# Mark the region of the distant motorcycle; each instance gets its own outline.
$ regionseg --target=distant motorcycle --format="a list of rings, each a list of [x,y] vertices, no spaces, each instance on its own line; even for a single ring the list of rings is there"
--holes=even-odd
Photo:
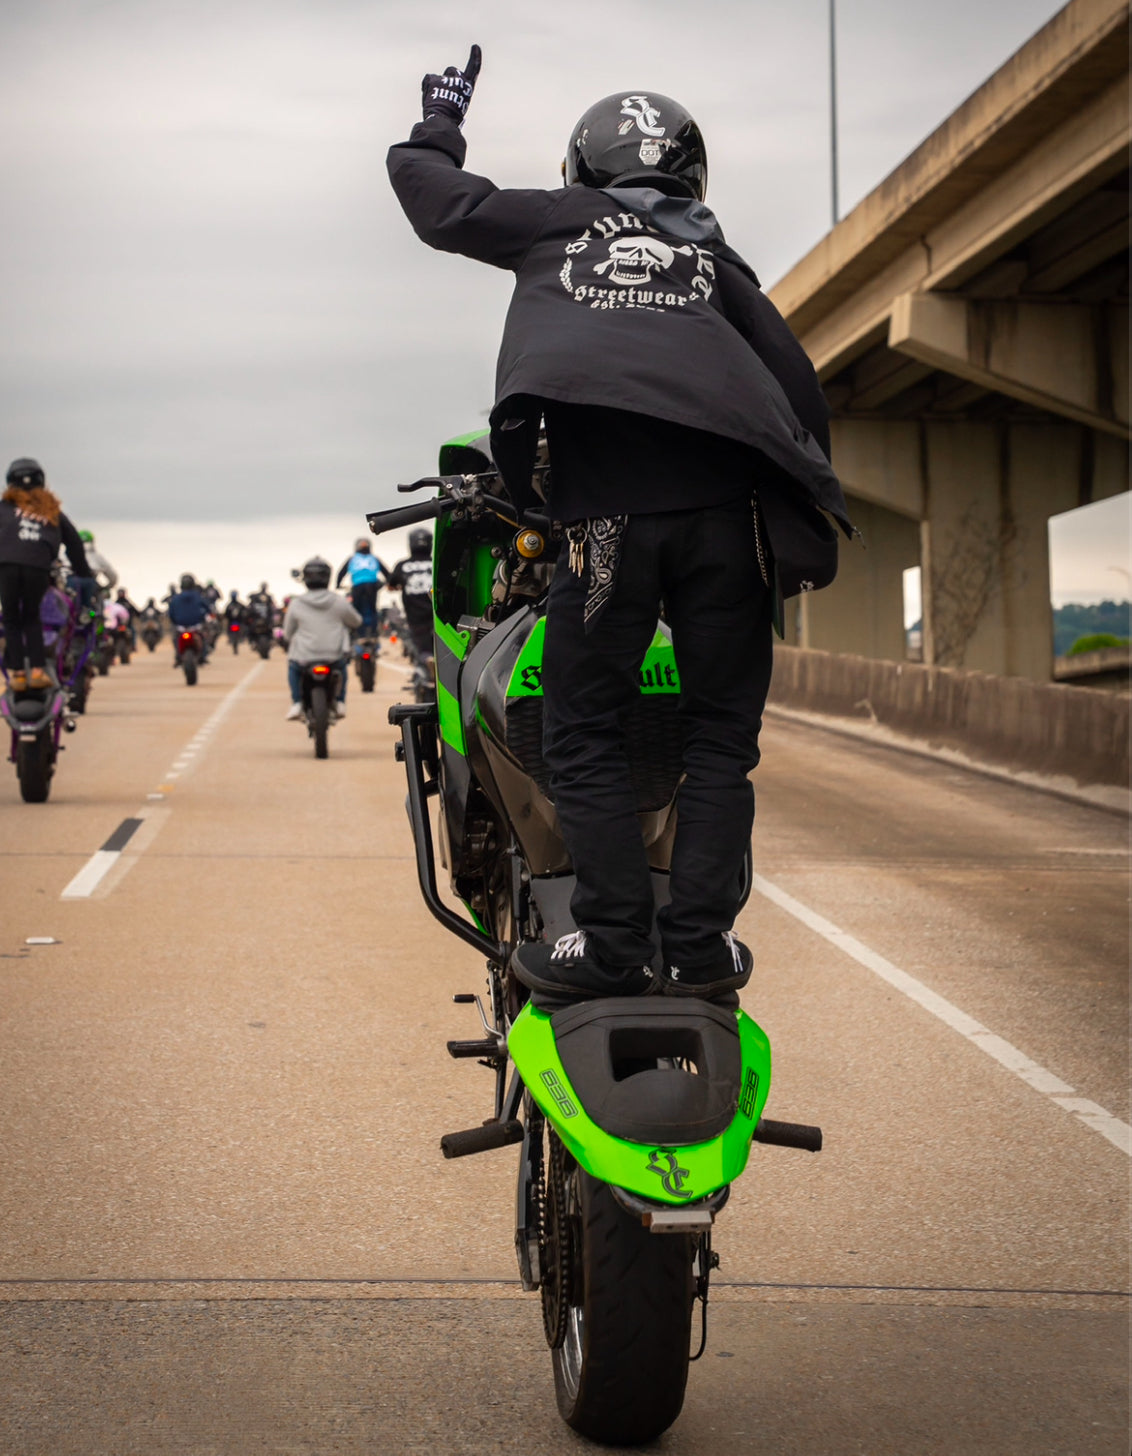
[[[258,652],[263,659],[269,658],[274,639],[273,625],[266,613],[256,613],[253,607],[253,612],[249,617],[246,628],[251,647]]]
[[[42,803],[48,799],[63,731],[73,732],[77,724],[69,712],[65,672],[69,651],[80,623],[80,609],[77,602],[55,586],[45,594],[40,611],[46,649],[54,656],[47,670],[52,683],[46,688],[14,690],[5,671],[6,689],[0,699],[0,714],[10,731],[10,761],[15,764],[22,797],[28,803]],[[85,673],[86,659],[82,658],[79,665]]]
[[[142,640],[150,653],[154,652],[163,635],[163,629],[160,622],[154,618],[146,618],[142,626],[141,631]]]
[[[324,759],[328,756],[328,731],[337,718],[334,706],[338,700],[342,682],[342,667],[337,663],[323,661],[303,665],[300,691],[303,716],[308,728],[308,734],[314,740],[315,758]]]
[[[10,761],[15,764],[22,797],[26,803],[41,803],[47,800],[59,750],[61,733],[66,728],[73,732],[74,721],[65,715],[66,695],[56,683],[49,688],[16,693],[9,687],[0,700],[0,712],[11,732]]]
[[[354,660],[355,670],[359,679],[362,693],[372,693],[375,687],[377,659],[379,655],[379,642],[373,638],[360,638],[355,645]]]
[[[174,645],[177,665],[183,670],[186,683],[189,687],[197,684],[199,666],[204,659],[205,647],[205,639],[201,627],[178,629],[175,634]]]
[[[118,662],[123,665],[129,665],[133,644],[130,628],[126,626],[118,626],[110,633],[112,651],[116,654]]]
[[[238,653],[242,630],[240,622],[233,621],[228,623],[227,630],[227,634],[230,645],[234,654]]]
[[[116,658],[116,644],[114,638],[114,631],[100,623],[98,640],[93,659],[98,675],[103,676],[107,675]]]
[[[100,639],[101,616],[96,609],[83,606],[72,598],[71,614],[72,618],[65,642],[59,673],[60,680],[67,695],[67,706],[70,712],[84,714],[95,672],[95,657]]]

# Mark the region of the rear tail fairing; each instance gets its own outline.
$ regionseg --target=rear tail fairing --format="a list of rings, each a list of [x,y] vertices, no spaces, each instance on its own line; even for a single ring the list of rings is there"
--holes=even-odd
[[[54,687],[40,694],[18,695],[9,690],[0,695],[0,716],[10,730],[10,760],[15,762],[17,746],[21,739],[35,739],[46,729],[50,729],[54,747],[58,749],[62,733],[65,696],[61,689]]]
[[[695,1000],[651,997],[592,1000],[551,1014],[526,1005],[510,1029],[507,1048],[527,1089],[580,1167],[602,1181],[655,1204],[684,1205],[711,1198],[742,1174],[771,1083],[770,1045],[764,1033],[748,1015]]]

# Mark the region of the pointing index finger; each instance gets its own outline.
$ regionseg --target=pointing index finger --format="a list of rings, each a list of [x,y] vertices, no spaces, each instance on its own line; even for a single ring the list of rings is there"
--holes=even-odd
[[[464,69],[464,77],[470,83],[474,83],[480,71],[482,55],[480,45],[472,44],[469,57]]]

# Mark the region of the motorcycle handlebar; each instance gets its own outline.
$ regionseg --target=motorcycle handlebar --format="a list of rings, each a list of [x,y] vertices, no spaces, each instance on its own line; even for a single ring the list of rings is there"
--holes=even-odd
[[[375,534],[436,518],[454,508],[455,503],[451,498],[439,497],[414,505],[368,513],[366,519],[370,530]]]

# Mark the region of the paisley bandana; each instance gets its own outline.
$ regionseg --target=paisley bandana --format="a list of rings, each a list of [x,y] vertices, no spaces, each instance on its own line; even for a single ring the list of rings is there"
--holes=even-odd
[[[589,546],[589,565],[587,591],[583,615],[584,629],[587,634],[593,630],[613,593],[628,515],[624,514],[612,517],[591,518],[571,525],[566,532],[569,545],[569,569],[579,576],[583,575],[585,548]]]

